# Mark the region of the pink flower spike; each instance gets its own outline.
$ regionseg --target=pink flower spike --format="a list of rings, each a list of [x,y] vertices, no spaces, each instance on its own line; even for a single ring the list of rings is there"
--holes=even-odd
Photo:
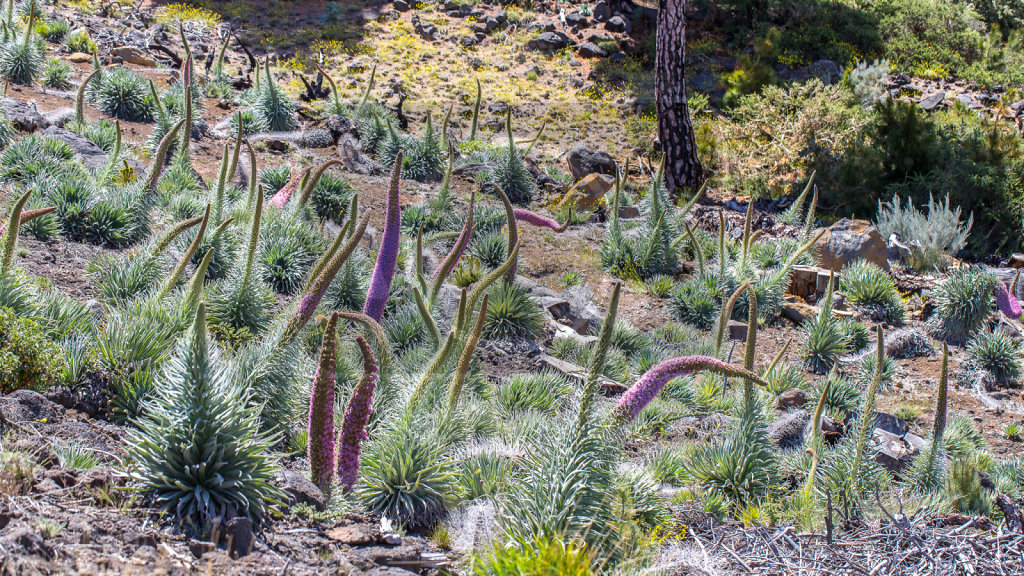
[[[378,378],[378,368],[371,349],[363,337],[359,336],[356,341],[362,353],[364,361],[363,376],[355,385],[346,408],[342,425],[338,437],[338,479],[343,491],[349,492],[357,480],[360,464],[361,444],[368,436],[365,428],[372,412],[371,406]]]
[[[736,367],[716,358],[707,356],[685,356],[666,360],[649,369],[622,397],[612,412],[613,418],[623,423],[633,420],[652,401],[668,382],[676,378],[702,371],[707,371],[724,376],[744,378],[762,385],[767,384],[759,376],[740,367]]]
[[[1020,318],[1022,313],[1022,308],[1020,303],[1014,295],[1010,292],[1004,282],[997,282],[995,289],[995,299],[999,310],[1008,317],[1015,319]]]
[[[334,312],[328,321],[323,338],[319,364],[313,380],[308,418],[307,450],[312,481],[328,498],[335,471],[334,407],[336,391],[336,329],[338,318],[338,312]]]
[[[560,224],[555,220],[535,213],[528,210],[516,208],[513,212],[516,220],[530,224],[537,227],[548,228],[560,233],[565,231],[568,227],[571,221],[571,215],[564,224]]]
[[[283,209],[286,204],[299,185],[303,178],[309,171],[308,168],[292,176],[294,177],[270,199],[269,204],[278,209]]]
[[[390,179],[383,232],[370,285],[364,305],[363,313],[379,322],[384,314],[399,256],[401,233],[401,214],[399,196],[399,186],[403,155],[400,151],[396,156]]]

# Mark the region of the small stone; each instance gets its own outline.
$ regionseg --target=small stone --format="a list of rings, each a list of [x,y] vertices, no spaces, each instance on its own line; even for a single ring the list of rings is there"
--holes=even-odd
[[[238,558],[248,555],[252,550],[254,542],[252,528],[252,522],[248,517],[240,516],[231,519],[226,523],[225,536],[229,545],[231,555]]]
[[[190,551],[196,559],[200,559],[203,555],[216,549],[216,545],[212,542],[202,541],[193,539],[189,541],[188,546]]]
[[[590,42],[587,42],[580,46],[579,51],[579,56],[586,58],[594,58],[607,56],[607,52],[603,50],[599,45]]]
[[[605,29],[611,32],[620,33],[628,33],[631,27],[629,22],[620,16],[612,16],[605,24]]]
[[[318,487],[300,473],[288,470],[280,470],[275,478],[275,483],[286,492],[287,505],[308,504],[319,510],[325,510],[325,500],[323,494]]]
[[[410,4],[405,0],[394,0],[393,5],[395,9],[400,12],[405,12],[410,10]]]
[[[791,320],[798,325],[817,317],[819,309],[814,306],[801,302],[783,302],[782,315]]]
[[[785,411],[797,408],[801,408],[806,404],[807,400],[806,395],[803,390],[797,388],[793,388],[785,391],[777,397],[777,409],[781,411]]]
[[[352,525],[338,527],[330,530],[326,533],[327,537],[340,543],[352,546],[364,546],[372,544],[376,542],[378,535],[374,528],[365,524],[350,524]]]
[[[936,92],[924,98],[919,102],[919,106],[926,111],[931,111],[937,108],[941,104],[945,97],[944,92]]]
[[[156,61],[152,56],[140,49],[132,46],[121,46],[112,49],[110,52],[111,56],[115,56],[120,58],[125,62],[148,68],[154,68],[158,65]]]
[[[604,22],[611,18],[611,10],[606,1],[604,0],[600,0],[595,3],[592,10],[592,14],[595,21],[600,22]]]
[[[84,63],[92,61],[92,56],[90,54],[79,52],[70,53],[69,60],[74,63]]]

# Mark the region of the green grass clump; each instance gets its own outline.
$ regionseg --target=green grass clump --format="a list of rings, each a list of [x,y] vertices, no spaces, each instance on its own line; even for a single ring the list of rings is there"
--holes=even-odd
[[[152,122],[155,116],[155,105],[147,81],[140,75],[132,69],[123,66],[105,71],[102,83],[96,94],[97,106],[103,113],[118,119],[136,122]]]
[[[973,333],[983,327],[992,314],[992,300],[995,284],[994,278],[982,270],[974,268],[959,268],[951,273],[947,279],[934,290],[932,300],[935,306],[935,312],[929,320],[929,325],[934,335],[944,339],[951,343],[963,343],[968,341]]]
[[[970,358],[990,373],[998,383],[1009,383],[1018,382],[1024,369],[1021,359],[1024,352],[1018,344],[1008,335],[1000,331],[979,331],[967,345],[967,351]]]
[[[71,69],[70,65],[62,60],[55,58],[49,58],[46,62],[43,72],[42,86],[58,90],[67,90],[73,86],[70,80]]]
[[[850,304],[867,313],[876,320],[900,325],[905,320],[905,308],[899,293],[891,276],[877,265],[864,260],[858,260],[847,266],[841,273],[839,286],[841,291],[847,298]]]
[[[533,301],[525,290],[513,283],[501,281],[490,291],[483,334],[487,338],[496,339],[514,337],[521,337],[532,338],[539,334],[543,326],[543,314],[540,306]]]

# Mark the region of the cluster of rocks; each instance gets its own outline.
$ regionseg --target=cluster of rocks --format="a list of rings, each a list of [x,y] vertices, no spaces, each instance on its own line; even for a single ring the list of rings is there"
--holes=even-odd
[[[500,9],[493,13],[489,13],[481,8],[474,8],[468,5],[455,2],[449,2],[442,6],[447,16],[456,19],[464,19],[469,18],[475,21],[472,27],[472,34],[459,37],[448,37],[449,41],[456,42],[468,47],[477,45],[485,41],[490,33],[507,26],[508,20],[505,11]],[[430,41],[440,41],[445,39],[437,26],[429,22],[423,21],[418,14],[412,14],[411,22],[418,35]],[[401,12],[409,10],[408,4],[403,0],[399,0],[394,3],[396,10]]]

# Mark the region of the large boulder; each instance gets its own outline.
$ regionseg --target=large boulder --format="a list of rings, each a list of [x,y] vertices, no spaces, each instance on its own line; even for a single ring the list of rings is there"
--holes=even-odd
[[[579,180],[590,174],[602,174],[614,176],[617,172],[617,166],[613,158],[608,154],[604,152],[591,150],[581,145],[577,145],[567,154],[567,162],[571,173],[575,180]]]
[[[92,171],[105,165],[108,160],[108,156],[101,148],[91,141],[76,133],[56,126],[51,126],[42,132],[42,135],[51,138],[62,141],[69,145],[80,157],[85,167]]]
[[[560,202],[560,206],[575,205],[579,210],[587,211],[596,206],[615,185],[615,177],[604,174],[593,173],[586,176],[566,192]]]
[[[8,119],[17,130],[30,133],[43,128],[48,125],[45,120],[36,107],[35,103],[22,101],[14,98],[3,98],[3,109]]]
[[[837,272],[855,260],[864,259],[888,270],[888,246],[878,229],[867,220],[842,219],[826,229],[816,246],[819,254],[819,265]]]

